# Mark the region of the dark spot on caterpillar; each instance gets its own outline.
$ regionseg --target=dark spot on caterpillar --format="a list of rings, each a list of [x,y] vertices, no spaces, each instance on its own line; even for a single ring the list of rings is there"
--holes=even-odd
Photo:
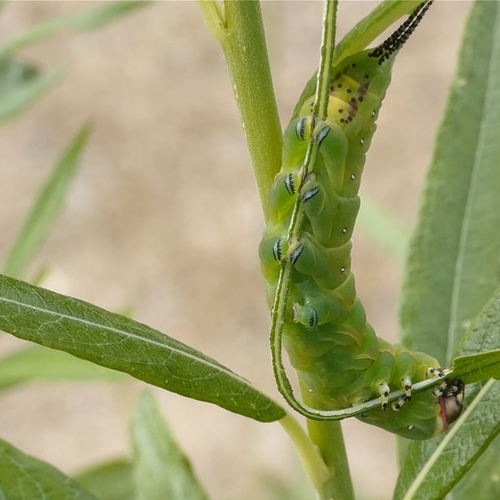
[[[364,75],[365,79],[368,79],[370,77],[368,76],[370,75],[366,74]]]
[[[354,104],[358,103],[357,102],[356,98],[352,97],[351,100],[352,103]]]
[[[314,187],[316,188],[312,188],[306,191],[301,195],[301,199],[304,203],[308,201],[319,193],[320,188],[318,187]]]
[[[351,93],[352,91],[353,90],[349,88],[345,91],[348,93]]]
[[[318,320],[316,310],[313,308],[311,308],[309,320],[309,327],[311,327],[311,328],[317,325]]]
[[[363,96],[359,96],[358,99],[358,100],[360,103],[363,102],[364,99]]]
[[[282,246],[281,239],[278,239],[273,246],[273,256],[276,261],[281,261],[282,255]]]
[[[337,88],[340,88],[338,89],[342,88],[342,84],[340,82],[338,85],[337,83]]]
[[[368,417],[368,413],[362,413],[361,416],[363,418],[367,418]]]
[[[293,179],[293,175],[294,174],[290,173],[285,177],[285,181],[284,181],[286,189],[290,195],[294,195],[296,191],[295,190],[295,184]]]
[[[352,63],[352,67],[355,68],[356,67],[356,63]]]
[[[297,122],[296,129],[296,133],[298,138],[303,141],[305,140],[305,136],[306,124],[307,119],[304,117]]]
[[[330,127],[328,126],[326,126],[322,128],[316,136],[316,143],[317,143],[319,147],[323,141],[328,135],[330,131]]]
[[[304,248],[303,245],[298,245],[290,254],[290,262],[293,266],[295,263],[302,253]]]
[[[352,116],[349,116],[347,120],[350,122],[352,122],[353,118]]]
[[[339,108],[338,111],[340,113],[341,113],[345,110],[343,108]]]

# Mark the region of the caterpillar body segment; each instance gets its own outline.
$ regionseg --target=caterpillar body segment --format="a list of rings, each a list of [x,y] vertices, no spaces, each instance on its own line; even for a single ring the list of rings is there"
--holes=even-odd
[[[444,377],[436,359],[423,353],[413,352],[399,345],[392,345],[378,338],[366,318],[365,310],[356,295],[354,278],[350,271],[351,261],[352,234],[360,203],[358,193],[367,152],[373,136],[382,101],[390,82],[391,70],[396,54],[432,2],[422,3],[401,27],[379,47],[354,54],[337,64],[329,91],[328,112],[325,120],[318,120],[312,113],[314,95],[305,100],[297,118],[292,121],[285,130],[281,172],[277,175],[270,192],[270,217],[259,250],[266,285],[268,303],[271,308],[278,302],[280,293],[279,279],[285,269],[290,271],[290,280],[280,338],[302,383],[314,398],[317,410],[334,411],[341,417],[343,409],[377,398],[381,401],[379,409],[368,411],[359,418],[364,421],[412,439],[426,439],[442,431],[460,414],[464,387],[461,381],[443,381],[439,390],[412,393],[412,384],[426,379]],[[319,154],[311,169],[306,167],[306,152],[310,141],[319,146]],[[404,395],[388,405],[389,394],[401,389]],[[288,400],[296,400],[290,394]]]

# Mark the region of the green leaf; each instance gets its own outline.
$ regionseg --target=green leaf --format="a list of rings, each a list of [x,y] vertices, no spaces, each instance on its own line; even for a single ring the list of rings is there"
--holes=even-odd
[[[115,370],[122,371],[148,383],[191,398],[212,403],[233,412],[264,422],[274,421],[285,417],[285,411],[272,400],[252,386],[249,382],[207,356],[145,325],[82,301],[65,296],[0,275],[0,329],[12,334],[19,338],[64,351],[78,357]]]
[[[86,471],[76,477],[76,481],[101,500],[135,500],[134,492],[133,473],[132,462],[124,460],[118,460],[103,464]]]
[[[404,263],[407,252],[409,236],[407,228],[403,224],[395,215],[385,210],[365,195],[361,195],[362,200],[360,210],[357,219],[357,223],[359,228],[373,239],[386,254],[392,257],[399,263]]]
[[[500,227],[500,177],[497,172],[500,161],[500,142],[498,138],[500,121],[500,3],[479,1],[474,4],[468,23],[459,59],[459,67],[451,90],[444,120],[441,126],[431,168],[429,172],[418,224],[412,241],[401,309],[401,320],[405,343],[436,356],[443,365],[450,360],[463,334],[493,295],[500,282],[500,240],[496,228]],[[410,444],[399,480],[395,499],[405,498],[405,492],[413,492],[411,498],[429,500],[440,498],[465,474],[500,430],[500,385],[492,381],[484,385],[477,400],[471,401],[478,389],[470,386],[465,390],[469,407],[446,435],[427,442]],[[490,348],[487,343],[488,321],[496,323],[498,319],[488,318],[489,312],[497,317],[495,297],[471,330],[470,350],[460,349],[455,355],[467,355]],[[491,477],[498,468],[497,463],[491,463],[492,469],[483,469],[484,477]],[[453,499],[462,498],[460,486],[451,493]]]
[[[35,76],[24,81],[0,94],[0,125],[11,119],[35,102],[38,98],[61,81],[67,72],[62,69],[57,69],[43,75]]]
[[[90,136],[91,126],[87,124],[82,127],[66,148],[52,170],[51,174],[43,186],[33,204],[16,239],[9,252],[3,270],[4,274],[12,277],[21,278],[27,267],[47,236],[62,209],[69,190],[78,168],[81,156]]]
[[[0,59],[0,97],[14,90],[22,84],[31,80],[39,74],[38,69],[33,65],[20,62],[10,58]]]
[[[500,142],[497,137],[500,126],[500,38],[500,16],[497,2],[477,2],[470,18],[461,51],[458,70],[451,88],[445,116],[440,128],[432,162],[428,175],[417,227],[412,239],[404,286],[400,315],[404,342],[409,346],[436,356],[442,365],[446,366],[463,334],[496,290],[500,282],[500,239],[494,229],[500,227],[500,177],[497,172],[500,159]]]
[[[153,397],[149,392],[145,391],[140,397],[137,408],[131,423],[131,433],[134,449],[134,472],[136,500],[163,500],[167,498],[171,500],[205,500],[209,499],[196,478],[189,462],[176,442]]]
[[[113,382],[126,380],[126,376],[119,372],[114,371],[74,357],[66,353],[43,347],[30,346],[0,359],[0,391],[20,384],[33,382],[48,381],[100,381]]]
[[[121,17],[150,4],[149,2],[143,1],[113,1],[97,7],[87,12],[58,16],[41,23],[31,28],[23,34],[12,39],[0,46],[0,57],[10,54],[19,49],[52,37],[66,30],[85,31],[95,30],[103,27]]]
[[[454,360],[453,367],[453,377],[461,379],[464,383],[468,384],[474,382],[487,380],[490,378],[500,379],[500,350],[496,350],[469,356],[460,357]]]
[[[82,500],[97,500],[94,496],[82,488],[78,483],[47,463],[25,454],[8,443],[0,439],[0,498],[8,500]]]
[[[484,450],[500,431],[500,421],[498,417],[498,413],[500,394],[500,382],[491,381],[484,386],[473,402],[464,413],[463,417],[445,434],[436,439],[419,443],[415,448],[411,446],[406,456],[399,478],[394,498],[408,500],[441,500],[453,488],[473,465]],[[450,498],[462,498],[459,485]],[[498,464],[496,459],[492,464],[498,471]],[[488,468],[482,471],[485,477],[489,472]]]

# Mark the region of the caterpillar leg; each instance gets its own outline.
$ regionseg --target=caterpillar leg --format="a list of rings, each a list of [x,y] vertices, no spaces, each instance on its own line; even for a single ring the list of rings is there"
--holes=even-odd
[[[393,411],[399,411],[405,404],[411,400],[412,392],[412,382],[411,377],[407,375],[401,379],[401,388],[405,393],[390,405]],[[459,391],[458,387],[454,390],[450,388],[449,381],[444,381],[437,388],[433,390],[433,394],[435,397],[440,398],[444,395],[448,394],[455,394]],[[382,400],[382,410],[387,407],[390,390],[388,383],[381,383],[378,388],[379,394]],[[445,374],[441,368],[429,367],[426,372],[426,378],[439,378],[444,377]]]
[[[384,410],[387,408],[389,395],[390,393],[390,388],[387,382],[384,382],[378,385],[378,392],[382,402],[381,408]]]

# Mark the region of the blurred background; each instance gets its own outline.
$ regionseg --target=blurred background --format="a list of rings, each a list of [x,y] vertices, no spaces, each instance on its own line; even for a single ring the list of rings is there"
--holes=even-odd
[[[62,35],[23,51],[23,58],[47,71],[64,64],[70,71],[64,82],[0,131],[0,257],[4,257],[36,193],[63,147],[87,120],[95,127],[67,205],[32,269],[47,266],[49,272],[42,286],[118,311],[131,306],[133,317],[215,358],[277,398],[268,351],[269,318],[257,252],[264,223],[229,78],[218,46],[208,33],[196,2],[157,2],[97,32]],[[396,215],[409,232],[415,221],[420,191],[451,78],[469,1],[438,1],[398,57],[365,169],[362,195]],[[0,437],[71,474],[101,461],[129,453],[127,425],[143,383],[132,381],[122,384],[32,384],[3,393],[0,397]],[[161,407],[212,499],[268,499],[280,485],[299,492],[304,481],[295,452],[279,424],[260,424],[214,407],[155,389]],[[317,67],[323,5],[320,1],[262,2],[275,88],[284,127],[304,86]],[[369,319],[380,336],[394,342],[397,334],[397,305],[402,266],[358,226],[354,236],[353,271]],[[360,498],[390,499],[396,476],[395,438],[384,432],[349,419],[344,424],[353,477]],[[0,14],[0,37],[5,40],[52,16],[89,10],[100,2],[32,2],[9,2]],[[338,37],[376,6],[377,2],[340,0]],[[0,338],[0,349],[3,354],[19,347],[19,342],[5,335]]]

